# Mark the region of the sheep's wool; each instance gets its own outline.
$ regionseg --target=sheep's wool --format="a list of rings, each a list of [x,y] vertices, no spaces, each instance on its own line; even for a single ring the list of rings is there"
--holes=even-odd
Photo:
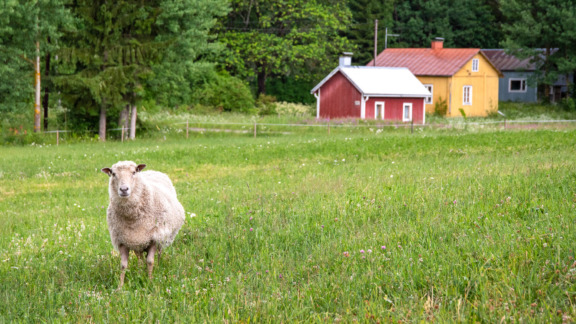
[[[160,250],[170,245],[185,221],[185,212],[177,197],[175,189],[167,175],[156,171],[148,171],[136,172],[136,163],[129,161],[115,163],[111,168],[112,172],[119,173],[128,171],[134,173],[130,196],[126,198],[119,197],[117,190],[113,185],[114,177],[110,178],[109,192],[110,196],[110,202],[107,212],[107,222],[113,246],[118,250],[121,244],[136,252],[144,252],[154,241],[158,246]]]

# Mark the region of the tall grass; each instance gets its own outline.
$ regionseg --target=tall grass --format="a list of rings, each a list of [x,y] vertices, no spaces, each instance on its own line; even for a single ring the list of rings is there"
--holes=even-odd
[[[576,319],[574,304],[576,291],[575,232],[576,171],[575,153],[576,131],[511,131],[475,133],[453,132],[406,134],[393,132],[352,134],[295,135],[252,138],[246,135],[138,140],[125,143],[83,143],[59,146],[0,147],[0,314],[0,322],[18,321],[43,322],[301,322],[478,321],[561,322]],[[115,292],[119,278],[119,258],[112,248],[106,226],[107,177],[98,170],[119,160],[134,160],[171,175],[187,214],[186,223],[171,247],[162,256],[152,281],[147,279],[145,268],[132,256],[123,291]]]

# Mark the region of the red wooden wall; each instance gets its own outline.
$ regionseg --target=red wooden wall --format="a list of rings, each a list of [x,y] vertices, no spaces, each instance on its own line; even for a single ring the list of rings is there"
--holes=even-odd
[[[319,117],[332,119],[343,118],[361,118],[361,94],[341,72],[336,72],[320,89],[320,108]],[[403,106],[404,103],[412,103],[412,119],[416,124],[424,124],[424,98],[401,98],[379,97],[370,97],[365,106],[365,119],[375,119],[375,102],[385,102],[385,120],[402,122]],[[382,119],[380,115],[378,119]]]
[[[355,105],[355,101],[361,102],[361,93],[349,82],[347,78],[343,76],[341,72],[336,72],[320,89],[320,118],[361,118],[361,104]]]
[[[424,98],[385,98],[371,97],[366,103],[366,119],[375,119],[375,113],[374,108],[376,102],[385,102],[385,120],[402,122],[403,112],[403,107],[404,103],[412,103],[412,120],[417,124],[423,124],[425,120],[424,103]],[[380,115],[378,119],[382,119]]]

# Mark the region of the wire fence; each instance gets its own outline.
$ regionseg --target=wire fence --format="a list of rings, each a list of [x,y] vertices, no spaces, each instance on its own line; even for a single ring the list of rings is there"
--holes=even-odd
[[[185,134],[188,139],[191,133],[214,133],[249,134],[254,137],[261,135],[274,134],[288,135],[300,131],[304,128],[320,130],[324,129],[324,133],[329,135],[339,129],[359,130],[363,129],[378,132],[388,128],[409,130],[412,134],[416,130],[437,129],[441,130],[458,129],[498,129],[503,130],[526,129],[557,128],[571,128],[576,127],[576,120],[503,120],[491,121],[464,121],[444,123],[429,123],[425,124],[409,123],[385,123],[360,121],[356,120],[334,121],[329,120],[321,121],[297,123],[233,122],[186,121],[167,124],[163,124],[161,128],[156,125],[157,130],[174,131]],[[70,130],[51,130],[42,132],[44,134],[56,134],[56,145],[60,144],[63,139],[63,135],[76,133]],[[129,138],[130,127],[106,129],[111,132],[119,132],[121,142]],[[89,133],[98,133],[93,130]]]

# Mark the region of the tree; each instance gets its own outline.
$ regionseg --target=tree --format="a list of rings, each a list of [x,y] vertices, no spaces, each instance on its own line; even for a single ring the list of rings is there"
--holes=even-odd
[[[168,85],[159,88],[167,91],[166,96],[176,96],[173,91],[183,88],[173,84],[186,79],[195,59],[202,53],[202,48],[208,40],[208,30],[215,23],[214,18],[221,11],[226,12],[225,2],[221,0],[189,0],[185,1],[167,0],[146,1],[132,0],[123,0],[112,3],[105,0],[94,1],[77,0],[73,9],[80,21],[79,32],[69,35],[68,42],[71,46],[62,51],[62,57],[67,63],[66,73],[60,76],[58,80],[69,100],[75,107],[76,113],[83,114],[86,119],[98,115],[100,140],[106,140],[107,115],[120,113],[125,116],[131,114],[130,136],[134,138],[137,104],[145,95],[160,93],[152,87],[159,84],[157,80],[169,80]],[[120,124],[124,123],[121,117]]]
[[[39,101],[40,93],[40,61],[49,63],[53,52],[58,49],[60,40],[64,30],[72,28],[73,17],[66,7],[67,1],[63,0],[41,0],[35,1],[13,0],[5,0],[0,6],[0,112],[7,113],[24,112],[29,109],[35,89],[33,84],[37,84],[36,97],[36,104],[34,108],[34,131],[40,131],[40,105]],[[48,97],[45,97],[44,114],[44,128],[47,129],[48,105]],[[45,78],[44,83],[45,93],[49,93],[50,85],[50,78]],[[50,70],[45,68],[46,76]]]
[[[392,32],[393,22],[393,12],[394,0],[350,0],[348,5],[352,14],[352,22],[346,34],[351,43],[355,47],[354,56],[354,62],[364,65],[373,59],[375,23],[376,18],[378,21],[379,30],[378,37],[378,46],[377,53],[384,49],[385,45],[384,43],[385,37],[384,31],[386,27],[390,28],[389,32]]]
[[[460,1],[440,0],[427,1],[423,0],[399,1],[395,6],[394,21],[395,19],[394,32],[401,35],[394,40],[397,47],[429,47],[432,39],[443,36],[446,47],[479,48],[495,48],[502,37],[496,15],[499,11],[492,0],[464,0]]]
[[[333,68],[336,54],[350,47],[348,41],[342,35],[350,21],[350,13],[344,1],[266,0],[231,0],[232,9],[220,28],[220,40],[228,46],[230,54],[226,59],[226,65],[233,75],[256,80],[258,94],[266,93],[266,79],[271,76],[291,75],[297,78],[316,78],[318,73],[325,73],[328,68]]]
[[[528,2],[513,0],[501,0],[502,10],[507,20],[503,27],[506,37],[502,44],[512,53],[521,58],[531,58],[534,63],[541,68],[536,80],[545,85],[545,97],[550,97],[550,86],[554,84],[559,74],[566,74],[576,72],[576,1],[540,0]]]

